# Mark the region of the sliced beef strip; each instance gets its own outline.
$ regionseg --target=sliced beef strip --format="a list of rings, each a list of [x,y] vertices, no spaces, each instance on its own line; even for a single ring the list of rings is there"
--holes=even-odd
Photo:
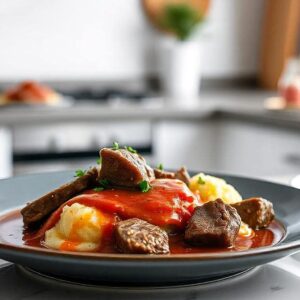
[[[190,177],[186,168],[185,167],[181,167],[178,171],[174,172],[169,172],[157,169],[154,169],[155,178],[161,179],[160,178],[174,179],[178,179],[182,181],[188,185],[190,180]]]
[[[89,188],[96,186],[97,182],[98,173],[98,169],[96,167],[91,169],[84,175],[76,179],[72,182],[66,184],[52,191],[32,202],[22,209],[21,213],[23,217],[23,221],[25,226],[30,226],[42,220],[47,216],[54,211],[61,205],[68,200],[77,195],[83,191]]]
[[[264,228],[267,227],[274,218],[275,214],[274,213],[273,206],[271,202],[265,199],[258,197],[253,197],[231,205],[233,207],[236,209],[242,220],[244,222],[254,229]]]
[[[121,187],[136,188],[143,181],[147,181],[149,182],[154,179],[154,175],[153,171],[146,163],[144,158],[135,153],[132,153],[124,149],[115,150],[107,148],[103,148],[100,152],[100,156],[102,157],[102,161],[100,173],[100,179],[108,180],[111,185]]]
[[[232,207],[223,203],[222,199],[217,199],[217,200],[205,203],[204,205],[196,207],[194,212],[188,223],[185,233],[185,240],[189,243],[195,245],[204,246],[229,247],[233,245],[238,234],[241,223],[241,219],[236,210]]]
[[[116,243],[118,251],[125,253],[148,254],[165,254],[169,253],[168,236],[166,232],[157,226],[151,224],[147,222],[137,218],[134,218],[123,221],[121,221],[116,225],[115,232]]]

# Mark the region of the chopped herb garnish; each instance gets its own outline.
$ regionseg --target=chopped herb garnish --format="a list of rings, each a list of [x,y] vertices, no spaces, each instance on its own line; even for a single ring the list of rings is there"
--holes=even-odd
[[[205,182],[201,176],[199,176],[198,179],[198,183],[201,184],[205,184]]]
[[[112,149],[115,150],[119,150],[119,148],[120,148],[118,143],[117,142],[113,142],[113,146]]]
[[[93,190],[97,192],[102,191],[105,189],[102,187],[97,187],[93,189]]]
[[[128,151],[135,154],[136,153],[138,152],[130,146],[125,146],[124,148]]]
[[[97,164],[100,165],[101,165],[102,161],[102,158],[100,156],[96,161]]]
[[[109,181],[106,179],[102,179],[104,180],[99,180],[99,182],[100,186],[104,188],[104,189],[107,188],[108,184],[109,186]]]
[[[95,187],[94,190],[95,191],[97,192],[105,190],[108,186],[109,185],[109,181],[106,179],[102,179],[104,180],[99,180],[99,186]]]
[[[161,170],[162,172],[164,169],[163,164],[161,163],[157,165],[157,169]]]
[[[149,191],[151,188],[151,187],[148,181],[145,180],[139,183],[139,187],[141,191],[141,192],[145,193]]]
[[[86,171],[81,169],[79,169],[75,171],[75,177],[83,177],[81,176],[85,175]]]

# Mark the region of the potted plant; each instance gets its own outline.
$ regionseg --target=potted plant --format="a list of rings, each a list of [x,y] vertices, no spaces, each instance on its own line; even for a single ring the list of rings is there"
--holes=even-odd
[[[201,13],[191,6],[185,3],[180,3],[176,4],[168,4],[162,12],[160,18],[160,27],[172,34],[167,38],[162,38],[160,63],[163,87],[167,98],[172,104],[186,106],[184,107],[195,106],[198,102],[199,90],[200,86],[201,48],[198,41],[192,38],[198,27],[202,24],[203,20]]]

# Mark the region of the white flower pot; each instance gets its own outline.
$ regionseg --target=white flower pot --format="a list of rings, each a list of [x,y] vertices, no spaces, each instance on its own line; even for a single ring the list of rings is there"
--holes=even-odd
[[[200,77],[200,64],[201,54],[199,42],[191,41],[184,42],[175,40],[164,40],[161,46],[161,52],[160,63],[163,87],[166,98],[169,104],[180,106],[189,107],[196,106],[199,101]]]

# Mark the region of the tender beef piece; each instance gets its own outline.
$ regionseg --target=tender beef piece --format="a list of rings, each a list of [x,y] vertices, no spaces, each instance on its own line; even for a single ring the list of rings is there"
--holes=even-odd
[[[160,179],[173,179],[177,178],[175,177],[175,173],[173,172],[169,172],[162,170],[158,169],[154,169],[155,178]]]
[[[138,187],[139,183],[145,180],[149,182],[154,179],[154,175],[153,171],[146,163],[143,157],[139,156],[138,154],[132,153],[124,149],[114,150],[108,148],[104,148],[100,151],[100,155],[102,159],[100,174],[100,179],[108,180],[111,185],[120,187],[124,187],[133,188]]]
[[[98,168],[92,168],[84,175],[76,179],[72,182],[66,184],[50,192],[38,199],[28,204],[21,211],[23,218],[24,225],[29,226],[43,220],[47,216],[54,211],[61,205],[68,200],[77,195],[83,191],[89,188],[96,186],[97,182],[98,172]]]
[[[116,226],[115,231],[115,235],[117,248],[120,252],[125,253],[148,254],[165,254],[169,253],[168,236],[166,232],[158,227],[140,219],[136,218],[132,218],[124,221],[120,221]]]
[[[249,198],[237,203],[230,205],[236,209],[242,220],[244,222],[254,229],[264,228],[267,227],[274,218],[275,214],[274,213],[273,206],[271,202],[265,199],[257,197]]]
[[[190,181],[190,176],[186,168],[185,167],[181,167],[175,174],[175,178],[180,180],[187,184],[188,186]]]
[[[157,169],[154,169],[155,178],[161,179],[160,178],[174,179],[178,179],[182,181],[188,185],[190,180],[190,177],[186,168],[184,166],[177,171],[175,172],[169,172]]]
[[[204,205],[196,207],[194,212],[188,223],[185,233],[185,240],[189,243],[195,245],[204,246],[229,247],[233,245],[238,234],[241,223],[241,219],[236,210],[232,207],[223,203],[222,199],[217,199],[217,200],[205,203]]]

